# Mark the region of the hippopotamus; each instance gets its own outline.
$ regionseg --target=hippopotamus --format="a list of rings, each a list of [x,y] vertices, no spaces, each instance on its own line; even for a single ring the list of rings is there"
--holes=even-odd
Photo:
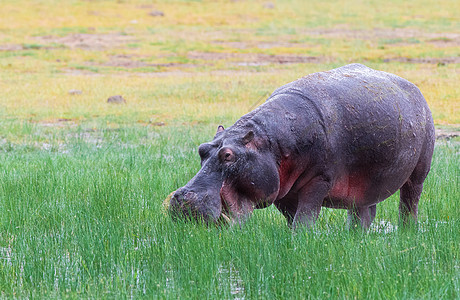
[[[417,220],[418,204],[425,179],[429,173],[435,140],[433,119],[426,101],[418,88],[409,81],[392,74],[372,69],[360,64],[351,64],[328,71],[311,74],[276,89],[262,105],[242,117],[227,129],[219,125],[213,140],[200,145],[198,150],[201,161],[201,169],[185,186],[178,189],[170,198],[169,211],[175,217],[181,216],[191,219],[201,219],[208,223],[220,222],[222,218],[229,219],[234,223],[241,223],[255,210],[273,205],[286,217],[288,224],[294,228],[303,225],[310,227],[314,224],[322,207],[347,209],[350,226],[368,228],[376,215],[376,205],[400,189],[399,215],[403,225]]]

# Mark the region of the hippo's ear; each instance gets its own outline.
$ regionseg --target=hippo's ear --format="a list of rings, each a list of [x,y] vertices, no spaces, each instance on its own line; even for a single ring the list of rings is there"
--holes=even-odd
[[[219,125],[217,130],[216,134],[221,132],[225,130],[223,126],[221,125]]]
[[[254,138],[254,133],[252,130],[248,132],[243,138],[243,144],[245,144],[245,145],[252,141]]]

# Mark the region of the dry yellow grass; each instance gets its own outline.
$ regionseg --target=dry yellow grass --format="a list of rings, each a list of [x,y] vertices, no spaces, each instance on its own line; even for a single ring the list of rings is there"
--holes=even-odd
[[[459,1],[441,1],[435,4],[428,1],[390,2],[383,5],[380,1],[362,2],[323,1],[319,2],[291,1],[167,1],[153,4],[147,1],[47,1],[1,1],[0,6],[0,88],[3,92],[0,104],[0,113],[3,117],[49,121],[67,117],[82,123],[87,120],[110,118],[111,122],[159,122],[192,124],[198,122],[230,122],[245,113],[259,100],[279,86],[311,72],[328,69],[352,62],[360,62],[404,77],[418,85],[432,108],[436,124],[460,124],[459,103],[460,23],[456,13],[460,8]],[[125,106],[107,105],[106,98],[120,93],[128,100]],[[83,90],[81,95],[68,95],[71,89]],[[165,16],[151,16],[151,11],[161,11]]]

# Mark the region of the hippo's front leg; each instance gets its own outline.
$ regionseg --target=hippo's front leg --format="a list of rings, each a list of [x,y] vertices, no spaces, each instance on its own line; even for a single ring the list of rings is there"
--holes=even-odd
[[[299,190],[298,195],[298,201],[297,210],[294,217],[293,224],[293,229],[299,226],[304,225],[308,227],[313,226],[321,210],[322,204],[324,199],[328,193],[331,187],[330,182],[326,181],[323,176],[317,176],[312,179],[303,187]]]
[[[350,229],[353,229],[359,226],[364,229],[368,229],[373,221],[375,217],[376,213],[376,205],[372,205],[368,207],[355,207],[348,210],[348,225]]]

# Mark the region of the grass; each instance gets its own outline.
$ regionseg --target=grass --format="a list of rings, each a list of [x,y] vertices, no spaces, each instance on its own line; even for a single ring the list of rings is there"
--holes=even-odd
[[[458,199],[460,195],[458,188],[459,144],[446,143],[436,146],[433,169],[427,181],[420,207],[420,224],[418,230],[396,230],[398,201],[395,196],[379,205],[374,226],[368,234],[345,230],[346,211],[324,209],[314,230],[291,233],[282,215],[273,208],[258,211],[243,227],[217,228],[187,223],[173,223],[161,208],[161,200],[172,190],[186,182],[199,168],[195,146],[206,139],[205,134],[183,128],[159,128],[152,130],[144,127],[122,128],[118,130],[88,131],[83,128],[72,129],[64,144],[37,144],[35,134],[44,135],[38,126],[28,127],[29,142],[4,146],[0,156],[0,214],[1,235],[0,288],[2,296],[29,297],[124,297],[193,298],[197,297],[224,298],[242,297],[249,298],[320,298],[324,297],[345,298],[457,298],[459,293]],[[204,132],[211,134],[205,126],[201,126]]]
[[[431,172],[426,182],[420,206],[419,229],[407,230],[397,229],[398,194],[378,205],[376,222],[367,234],[345,230],[346,211],[323,209],[314,230],[292,233],[281,214],[273,207],[258,211],[243,227],[219,228],[187,223],[174,223],[163,212],[161,202],[170,192],[185,184],[199,169],[197,146],[211,138],[219,124],[230,126],[241,116],[260,104],[277,87],[307,74],[357,62],[399,75],[417,84],[429,103],[437,128],[458,133],[460,93],[458,0],[390,2],[383,5],[378,1],[331,1],[309,2],[295,0],[273,1],[273,8],[264,1],[163,1],[153,4],[149,1],[109,1],[3,0],[0,5],[0,88],[2,95],[0,102],[0,298],[121,298],[134,297],[157,298],[296,298],[457,299],[459,295],[459,147],[458,138],[437,143]],[[110,105],[105,102],[111,95],[122,95],[128,102],[122,105]],[[304,62],[280,63],[282,57],[309,59]],[[149,14],[153,10],[164,11],[164,17],[154,17]],[[69,90],[81,90],[81,94],[70,95]]]

